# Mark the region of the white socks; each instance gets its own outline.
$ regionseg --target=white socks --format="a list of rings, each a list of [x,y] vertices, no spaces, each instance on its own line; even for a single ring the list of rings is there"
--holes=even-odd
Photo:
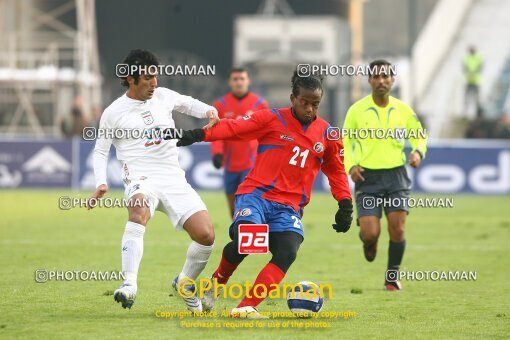
[[[129,284],[137,287],[137,275],[143,252],[143,237],[146,229],[143,225],[128,221],[126,224],[125,231],[122,240],[122,271],[125,276],[124,284]],[[185,263],[179,276],[179,280],[186,277],[196,280],[205,267],[212,251],[213,245],[208,246],[202,245],[194,241],[192,241],[188,249]]]
[[[145,227],[140,224],[128,221],[126,225],[124,234],[122,240],[122,271],[125,276],[124,284],[129,284],[137,287],[137,275],[140,263],[143,253],[143,236],[145,232]]]
[[[186,260],[183,267],[182,271],[179,275],[178,281],[185,277],[187,277],[196,280],[199,275],[203,270],[207,263],[211,253],[214,245],[206,246],[198,243],[193,240],[188,248]]]

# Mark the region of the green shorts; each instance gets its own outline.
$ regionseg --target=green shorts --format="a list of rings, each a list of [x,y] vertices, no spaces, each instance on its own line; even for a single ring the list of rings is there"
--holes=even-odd
[[[409,179],[405,166],[389,169],[366,169],[362,174],[366,181],[355,183],[355,194],[358,218],[364,216],[376,216],[381,218],[383,209],[386,215],[392,211],[409,211],[408,205],[408,201],[410,193],[411,180]]]

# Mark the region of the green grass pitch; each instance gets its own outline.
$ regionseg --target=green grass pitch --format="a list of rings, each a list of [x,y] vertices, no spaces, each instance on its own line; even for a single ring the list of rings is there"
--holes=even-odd
[[[144,254],[139,274],[139,289],[137,299],[131,310],[125,310],[113,301],[112,291],[118,287],[120,281],[53,281],[36,284],[33,273],[38,269],[107,271],[120,270],[120,243],[127,216],[124,208],[58,210],[58,197],[65,195],[88,197],[88,192],[63,192],[55,190],[19,190],[0,193],[1,218],[0,226],[0,338],[131,338],[234,339],[249,337],[253,339],[312,338],[505,338],[510,337],[510,196],[454,196],[455,208],[435,209],[416,208],[410,214],[407,225],[407,247],[402,269],[410,271],[477,271],[477,281],[403,281],[404,290],[396,293],[382,291],[387,255],[388,234],[384,223],[377,258],[372,264],[364,261],[356,225],[346,234],[337,234],[330,228],[337,207],[330,195],[314,193],[303,219],[306,236],[296,260],[283,283],[294,283],[303,280],[332,284],[334,297],[325,301],[324,311],[349,311],[357,313],[355,317],[311,320],[276,318],[265,321],[250,329],[246,322],[219,317],[213,319],[187,318],[188,323],[211,321],[220,328],[185,328],[179,319],[162,319],[155,316],[155,311],[185,311],[184,304],[171,291],[170,282],[181,269],[189,241],[186,233],[174,231],[165,215],[158,212],[149,224],[145,239]],[[225,197],[220,193],[201,193],[215,222],[216,246],[203,276],[209,276],[218,264],[222,249],[228,238],[227,228],[229,224]],[[269,255],[252,255],[242,263],[232,278],[231,283],[253,281],[257,273],[269,259]],[[264,312],[288,311],[284,299],[264,302],[259,309]],[[237,300],[228,299],[218,302],[217,311],[228,310],[236,305]],[[328,328],[303,328],[319,321]],[[114,197],[121,197],[121,192],[108,193]]]

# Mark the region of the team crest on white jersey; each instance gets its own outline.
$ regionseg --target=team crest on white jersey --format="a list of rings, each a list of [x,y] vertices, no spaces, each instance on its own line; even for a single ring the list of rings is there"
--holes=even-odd
[[[141,114],[144,122],[147,125],[151,125],[154,121],[154,119],[150,111],[146,111]]]
[[[323,151],[324,149],[324,145],[320,142],[316,142],[318,143],[315,143],[314,148],[313,146],[315,152],[319,153]]]

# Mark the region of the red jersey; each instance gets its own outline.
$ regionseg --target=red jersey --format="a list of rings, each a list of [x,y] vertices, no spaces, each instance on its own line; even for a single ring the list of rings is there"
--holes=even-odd
[[[213,156],[217,154],[223,154],[223,166],[226,171],[237,172],[252,168],[257,148],[257,140],[245,141],[214,141],[211,145],[211,153]],[[214,105],[218,111],[219,118],[224,119],[238,119],[255,111],[269,108],[265,100],[252,92],[248,92],[245,96],[239,99],[230,92],[217,101]]]
[[[314,181],[320,168],[328,178],[332,194],[337,201],[344,199],[352,199],[343,161],[343,145],[341,140],[328,140],[327,135],[328,122],[317,116],[311,124],[303,125],[292,115],[291,108],[279,108],[281,109],[262,110],[238,120],[222,120],[214,127],[205,131],[205,141],[225,140],[234,141],[257,139],[258,143],[257,155],[254,166],[238,189],[235,195],[257,192],[261,193],[263,198],[293,207],[297,212],[304,208],[309,202]]]

